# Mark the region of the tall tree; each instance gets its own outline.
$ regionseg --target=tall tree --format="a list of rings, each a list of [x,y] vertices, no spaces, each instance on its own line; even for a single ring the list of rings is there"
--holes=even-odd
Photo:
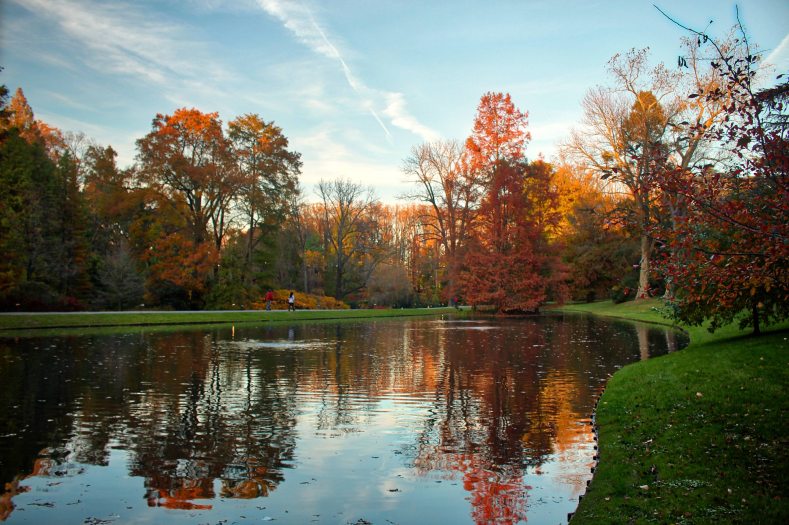
[[[58,163],[56,173],[58,190],[56,218],[56,246],[55,250],[59,280],[59,292],[66,297],[83,302],[87,301],[90,290],[90,283],[88,278],[89,250],[87,234],[87,216],[83,193],[80,191],[77,179],[78,166],[69,153],[64,153]]]
[[[38,142],[30,143],[21,136],[15,127],[4,133],[3,141],[0,145],[0,248],[4,255],[0,264],[0,292],[8,293],[22,283],[34,281],[46,282],[54,286],[52,279],[57,273],[50,247],[56,246],[53,237],[54,228],[51,212],[57,209],[56,203],[55,166],[47,156],[42,145]]]
[[[230,122],[228,134],[240,172],[237,199],[247,236],[246,250],[244,254],[245,270],[244,283],[249,284],[252,277],[248,271],[252,265],[254,252],[266,231],[283,224],[291,200],[296,192],[301,165],[300,154],[288,149],[289,143],[279,127],[272,122],[266,122],[255,114],[246,114]]]
[[[555,210],[557,197],[551,186],[552,167],[541,161],[531,164],[524,161],[519,163],[502,163],[496,171],[480,210],[480,224],[478,234],[466,258],[461,278],[467,300],[473,304],[488,304],[503,312],[535,312],[551,295],[562,301],[567,293],[563,284],[564,269],[559,259],[556,247],[549,242],[549,231],[557,226],[559,217]]]
[[[547,238],[549,230],[557,227],[556,196],[551,185],[552,167],[540,161],[530,164],[524,159],[524,150],[530,136],[527,130],[527,114],[517,109],[507,94],[487,93],[481,98],[471,137],[466,141],[470,168],[482,174],[484,192],[478,215],[478,225],[472,247],[466,255],[460,278],[466,299],[474,304],[493,304],[498,311],[535,311],[547,298],[549,288],[558,274],[558,259],[549,247]]]
[[[428,230],[428,235],[439,243],[441,247],[442,262],[447,269],[450,293],[454,293],[452,284],[463,248],[471,233],[482,192],[481,170],[471,169],[463,148],[457,141],[438,141],[417,146],[412,149],[411,154],[404,162],[403,171],[412,183],[418,184],[418,190],[406,197],[412,200],[417,200],[428,204],[429,214],[425,216],[424,224]]]
[[[653,244],[648,232],[655,218],[653,214],[657,188],[655,175],[665,167],[668,160],[667,133],[670,123],[680,108],[676,91],[680,76],[670,72],[661,64],[653,68],[649,67],[647,50],[633,50],[624,55],[617,54],[609,62],[608,69],[615,83],[613,87],[598,87],[589,91],[583,101],[583,129],[574,130],[565,150],[576,158],[597,170],[601,177],[613,183],[614,188],[623,190],[635,201],[633,226],[640,238],[641,252],[638,298],[648,297],[650,266]]]

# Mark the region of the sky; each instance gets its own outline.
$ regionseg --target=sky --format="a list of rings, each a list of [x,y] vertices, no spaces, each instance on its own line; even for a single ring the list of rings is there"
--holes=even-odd
[[[509,92],[516,106],[529,114],[530,141],[526,156],[551,158],[582,116],[581,101],[590,87],[610,84],[605,65],[613,54],[649,46],[652,60],[675,68],[684,31],[660,14],[651,1],[451,0],[0,0],[0,80],[12,93],[21,86],[37,118],[66,131],[79,131],[117,151],[121,167],[135,163],[135,141],[149,132],[156,113],[169,114],[184,106],[218,114],[224,123],[244,114],[255,113],[279,126],[303,161],[301,180],[308,198],[320,180],[342,178],[372,187],[379,198],[391,203],[411,188],[400,167],[415,145],[438,139],[464,139],[470,133],[480,96],[489,91]],[[785,0],[743,0],[737,4],[724,0],[653,0],[662,9],[686,25],[723,37],[736,22],[736,4],[750,41],[756,43],[779,72],[789,72],[789,3]]]

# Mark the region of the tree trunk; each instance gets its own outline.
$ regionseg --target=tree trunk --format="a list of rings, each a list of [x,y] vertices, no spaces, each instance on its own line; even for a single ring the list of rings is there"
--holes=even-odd
[[[335,298],[339,300],[343,300],[343,293],[342,289],[343,279],[343,268],[340,262],[340,258],[338,257],[336,274],[335,281]]]
[[[309,288],[308,267],[306,252],[306,249],[302,249],[302,260],[304,288],[303,289],[306,294],[310,292]]]
[[[647,235],[644,232],[641,236],[641,258],[639,270],[639,283],[636,295],[636,300],[648,298],[649,282],[649,273],[651,250],[651,241]]]
[[[761,335],[760,327],[760,323],[758,307],[756,304],[753,304],[752,309],[753,331],[753,335]]]

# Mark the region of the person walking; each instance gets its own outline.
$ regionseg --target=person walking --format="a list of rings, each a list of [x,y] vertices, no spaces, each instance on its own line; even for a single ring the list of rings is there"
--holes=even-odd
[[[269,289],[266,294],[265,297],[266,306],[266,310],[269,311],[271,310],[272,303],[274,299],[274,295],[272,290]]]
[[[295,296],[293,291],[291,291],[289,296],[287,300],[288,306],[288,311],[295,311]]]

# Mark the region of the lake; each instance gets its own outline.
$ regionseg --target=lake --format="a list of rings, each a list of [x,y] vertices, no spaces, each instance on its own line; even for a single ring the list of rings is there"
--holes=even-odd
[[[93,525],[139,523],[323,523],[327,524],[514,523],[566,523],[591,477],[595,448],[590,416],[608,377],[625,364],[675,350],[688,343],[682,334],[660,327],[575,315],[553,315],[514,319],[429,318],[359,322],[224,326],[174,331],[136,331],[120,334],[0,339],[0,480],[6,488],[0,500],[0,519],[10,523],[84,523]]]

